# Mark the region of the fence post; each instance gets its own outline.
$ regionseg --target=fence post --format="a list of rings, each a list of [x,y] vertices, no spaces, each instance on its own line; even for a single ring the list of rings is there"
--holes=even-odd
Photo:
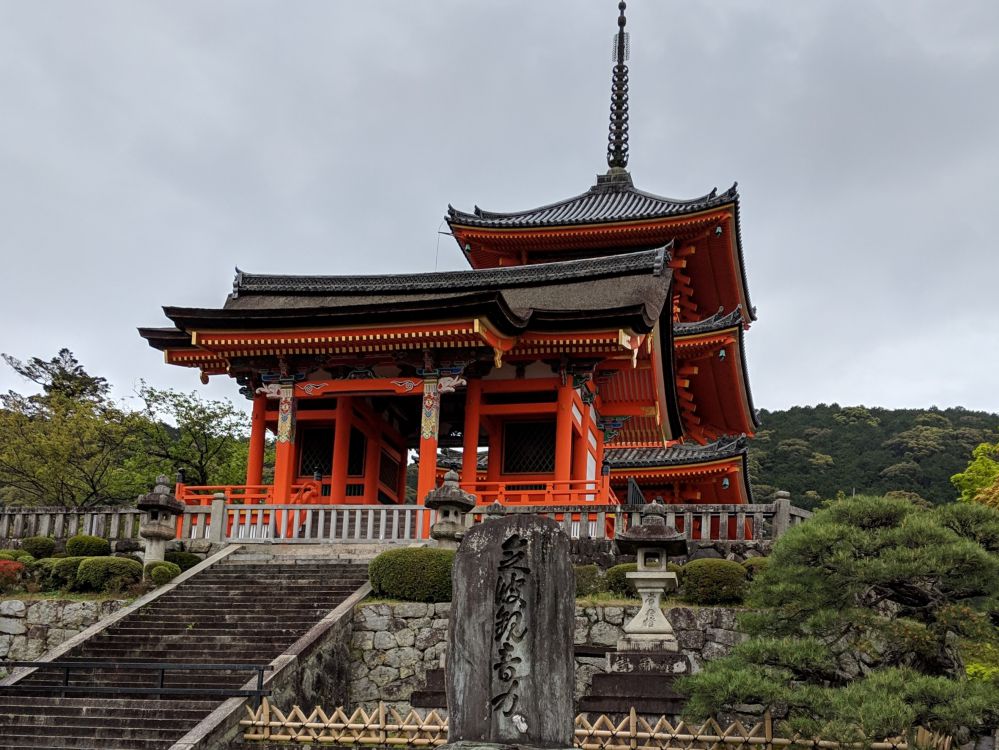
[[[227,521],[226,517],[225,496],[223,492],[213,493],[211,505],[211,511],[209,533],[209,540],[213,543],[221,543],[225,541]]]
[[[779,539],[783,534],[787,532],[790,526],[790,493],[786,491],[781,490],[776,492],[774,506],[774,515],[772,525],[772,536],[774,540]]]

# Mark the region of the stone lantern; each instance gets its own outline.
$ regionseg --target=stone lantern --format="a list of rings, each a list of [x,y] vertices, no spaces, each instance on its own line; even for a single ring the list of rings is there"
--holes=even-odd
[[[458,474],[453,470],[446,473],[442,485],[429,492],[425,498],[424,507],[438,511],[437,520],[430,530],[430,537],[437,541],[439,547],[446,549],[457,549],[465,531],[464,515],[476,506],[476,497],[460,488]]]
[[[176,517],[184,513],[184,504],[171,493],[166,476],[160,475],[153,492],[139,497],[137,507],[147,513],[147,518],[140,527],[139,534],[145,541],[144,563],[164,560],[167,542],[173,540],[176,535]]]
[[[674,528],[666,525],[664,504],[658,499],[642,507],[640,525],[620,534],[616,541],[620,553],[637,555],[637,571],[628,573],[627,578],[633,582],[642,601],[641,609],[633,620],[624,626],[625,637],[618,643],[618,651],[678,651],[678,645],[671,625],[660,608],[662,594],[676,589],[678,584],[676,574],[667,570],[667,558],[685,554],[687,550],[685,538]]]

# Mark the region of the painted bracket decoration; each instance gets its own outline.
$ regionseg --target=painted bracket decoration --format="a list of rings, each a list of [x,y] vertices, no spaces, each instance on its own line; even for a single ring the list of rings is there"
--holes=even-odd
[[[438,434],[439,426],[440,393],[437,379],[427,378],[423,384],[423,404],[421,426],[421,438],[428,440],[436,439]]]
[[[295,408],[294,387],[293,383],[280,384],[280,398],[278,410],[277,443],[294,443],[295,423]]]

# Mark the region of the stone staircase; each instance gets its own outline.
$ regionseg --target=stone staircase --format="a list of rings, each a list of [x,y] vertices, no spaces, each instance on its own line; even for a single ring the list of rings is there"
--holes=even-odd
[[[198,574],[61,656],[58,661],[166,662],[170,663],[268,665],[367,580],[366,565],[344,560],[282,556],[270,560],[236,554]],[[23,748],[129,750],[168,748],[226,699],[208,692],[215,688],[238,689],[256,676],[252,671],[177,670],[164,672],[163,687],[195,690],[185,695],[113,694],[113,688],[147,689],[159,685],[160,672],[142,669],[82,669],[70,671],[69,685],[94,687],[95,693],[54,695],[38,688],[63,684],[63,672],[37,670],[12,686],[0,689],[0,750],[19,750]]]

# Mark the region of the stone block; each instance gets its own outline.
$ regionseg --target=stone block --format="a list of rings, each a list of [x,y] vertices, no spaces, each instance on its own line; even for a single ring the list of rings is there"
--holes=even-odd
[[[397,644],[401,647],[412,647],[415,643],[415,632],[409,628],[405,628],[394,633]]]
[[[91,624],[96,620],[96,608],[93,602],[69,602],[63,609],[58,621],[58,624],[65,628],[71,629],[76,628]]]
[[[394,634],[383,630],[374,633],[373,642],[374,649],[379,650],[387,650],[396,648],[398,645]]]
[[[18,600],[8,600],[4,601],[0,601],[0,617],[20,618],[25,616],[27,608],[25,602]]]
[[[663,609],[665,615],[675,630],[690,630],[699,628],[693,609],[686,607],[667,607]]]
[[[386,665],[397,668],[407,667],[412,669],[422,661],[422,652],[410,647],[394,649],[386,655]]]
[[[402,618],[408,618],[423,617],[427,616],[428,606],[435,606],[424,603],[410,602],[395,604],[393,613],[395,617]]]
[[[701,559],[720,559],[724,556],[712,547],[707,547],[698,549],[691,554],[689,558],[691,561]]]
[[[197,554],[207,554],[211,552],[212,548],[212,541],[202,539],[200,540],[193,540],[188,543],[188,551]]]
[[[0,635],[0,659],[6,658],[11,647],[14,637],[11,635]]]
[[[624,609],[621,607],[610,606],[603,608],[603,620],[608,623],[614,625],[624,625]]]
[[[717,607],[715,611],[714,623],[715,627],[727,630],[737,630],[737,621],[738,611],[734,609],[725,607]]]
[[[63,643],[70,638],[78,634],[80,630],[68,628],[49,628],[46,637],[46,648],[53,648]]]
[[[451,607],[451,602],[440,602],[435,605],[435,613],[438,617],[443,616],[447,617],[449,615]]]
[[[32,661],[37,659],[44,653],[45,649],[44,640],[26,638],[22,636],[14,638],[8,653],[8,658],[12,660]]]
[[[704,607],[706,608],[693,609],[693,613],[695,622],[694,627],[698,629],[705,629],[714,626],[715,616],[715,612],[713,608]]]
[[[383,687],[399,678],[399,672],[397,668],[382,665],[371,670],[368,675],[368,679],[376,686]]]
[[[619,627],[602,622],[597,622],[590,627],[589,642],[596,645],[609,646],[615,646],[622,635],[622,631]]]
[[[418,649],[425,650],[438,644],[446,641],[447,635],[446,629],[438,628],[431,628],[427,627],[416,631],[413,645]]]
[[[574,638],[574,644],[583,644],[588,642],[590,625],[589,620],[585,617],[581,617],[577,616],[575,619]]]
[[[20,635],[27,632],[27,628],[23,618],[0,618],[0,635]]]
[[[26,617],[27,622],[32,623],[50,623],[55,621],[59,618],[60,602],[51,600],[39,600],[31,602],[27,608]]]
[[[365,665],[369,668],[374,668],[383,665],[387,658],[389,651],[382,651],[375,649],[373,649],[362,653],[362,658]]]
[[[677,631],[676,635],[678,643],[681,649],[687,651],[700,651],[705,644],[706,640],[705,634],[701,631],[695,630],[684,630]]]
[[[363,651],[371,650],[373,648],[374,634],[368,631],[361,631],[352,633],[351,642],[351,647]]]
[[[708,661],[726,656],[730,649],[714,641],[709,641],[705,643],[701,653],[704,659]]]
[[[735,645],[744,639],[744,635],[736,631],[717,628],[707,628],[707,636],[709,640],[730,647]]]

